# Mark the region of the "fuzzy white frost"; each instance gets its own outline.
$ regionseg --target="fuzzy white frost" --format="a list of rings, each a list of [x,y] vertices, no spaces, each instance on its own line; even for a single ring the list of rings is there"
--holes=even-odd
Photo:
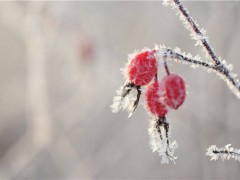
[[[240,151],[239,149],[235,149],[231,147],[231,144],[226,145],[224,148],[219,148],[215,145],[210,146],[207,150],[206,155],[211,157],[211,160],[215,160],[215,161],[219,158],[221,158],[224,162],[225,158],[226,160],[235,159],[235,161],[240,161]]]
[[[156,126],[157,120],[155,119],[153,119],[149,121],[149,124],[148,133],[150,137],[150,146],[153,152],[158,152],[158,153],[161,158],[161,162],[162,164],[166,163],[167,165],[171,160],[175,165],[175,159],[177,159],[177,157],[173,155],[175,151],[178,146],[178,145],[176,141],[170,142],[169,140],[169,146],[167,143],[167,138],[165,134],[165,131],[163,127],[159,127],[161,128],[162,139],[160,138],[160,134]],[[170,137],[170,128],[169,131],[168,140]]]
[[[129,118],[131,115],[132,109],[135,99],[131,94],[129,94],[124,98],[122,98],[123,87],[124,86],[120,87],[120,89],[116,91],[117,95],[113,98],[113,104],[110,106],[113,113],[116,113],[120,111],[120,110],[124,110],[128,112],[129,114]]]

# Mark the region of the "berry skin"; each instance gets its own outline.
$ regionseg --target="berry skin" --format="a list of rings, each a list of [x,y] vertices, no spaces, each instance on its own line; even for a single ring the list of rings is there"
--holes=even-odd
[[[154,52],[150,51],[145,51],[138,54],[133,58],[128,66],[128,77],[130,82],[138,86],[142,86],[147,84],[150,82],[157,72],[157,62],[155,57],[154,56]]]
[[[170,74],[162,79],[161,84],[161,88],[159,92],[160,98],[161,96],[165,104],[175,110],[179,108],[183,103],[185,99],[186,95],[185,83],[183,79],[178,75],[174,74]]]
[[[154,115],[160,117],[164,117],[167,113],[168,112],[166,106],[161,102],[160,101],[160,97],[158,93],[158,92],[160,89],[160,83],[156,81],[155,82],[148,86],[148,87],[145,94],[145,98],[148,110]]]

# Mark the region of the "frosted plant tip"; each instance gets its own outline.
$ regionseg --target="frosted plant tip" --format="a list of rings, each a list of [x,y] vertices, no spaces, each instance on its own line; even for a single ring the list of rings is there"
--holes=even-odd
[[[215,161],[219,158],[220,158],[224,161],[225,160],[235,159],[235,161],[240,161],[240,150],[238,149],[233,149],[235,148],[231,147],[231,144],[226,145],[224,148],[219,148],[215,145],[210,146],[207,150],[206,155],[211,157],[211,160],[215,160]]]

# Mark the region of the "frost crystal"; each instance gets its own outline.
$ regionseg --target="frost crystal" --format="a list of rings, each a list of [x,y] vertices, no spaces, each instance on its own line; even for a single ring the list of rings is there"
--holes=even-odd
[[[167,7],[168,6],[169,6],[174,9],[175,7],[176,9],[175,2],[172,0],[163,0],[162,4]]]
[[[113,99],[113,104],[110,106],[113,113],[116,113],[120,111],[120,110],[124,110],[128,112],[129,112],[129,116],[131,116],[132,109],[134,102],[136,98],[135,98],[130,94],[129,94],[125,97],[123,99],[124,86],[121,86],[123,87],[119,87],[121,88],[115,92],[117,92],[117,94]]]
[[[235,161],[240,161],[240,150],[232,148],[231,145],[232,144],[229,144],[227,145],[223,148],[219,148],[215,145],[210,146],[207,150],[206,155],[211,157],[211,160],[215,160],[215,161],[219,158],[221,158],[224,162],[225,158],[226,160],[235,159]]]
[[[167,53],[166,49],[163,49],[161,48],[157,50],[155,54],[155,58],[157,59],[158,65],[159,66],[161,66],[164,62],[164,56],[169,56]]]
[[[224,80],[229,87],[229,88],[236,96],[236,97],[240,99],[240,84],[238,79],[237,78],[237,74],[234,74],[230,71],[233,69],[233,65],[226,62],[226,60],[221,60],[220,56],[219,59],[220,64],[218,65],[213,64],[213,63],[206,60],[205,61],[201,60],[200,56],[198,55],[197,54],[194,58],[190,53],[181,52],[180,48],[176,47],[174,51],[169,48],[161,48],[161,45],[159,49],[156,53],[156,58],[157,60],[158,58],[159,64],[163,61],[163,53],[167,54],[167,60],[172,59],[179,63],[187,64],[191,66],[193,68],[197,68],[200,66],[209,73],[211,72],[215,72],[220,78],[220,79]]]
[[[179,145],[175,142],[177,141],[170,142],[169,137],[170,139],[170,130],[167,126],[169,125],[168,122],[163,122],[159,119],[152,119],[151,121],[150,119],[148,133],[150,137],[150,145],[153,152],[158,152],[158,153],[161,158],[161,164],[166,163],[168,164],[171,160],[175,165],[175,159],[177,159],[176,155],[175,157],[174,154],[175,150],[178,146]]]

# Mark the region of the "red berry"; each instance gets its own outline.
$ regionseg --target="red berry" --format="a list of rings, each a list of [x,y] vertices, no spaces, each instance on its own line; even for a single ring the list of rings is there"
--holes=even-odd
[[[165,105],[160,101],[160,97],[158,93],[160,86],[159,82],[155,82],[148,86],[146,93],[145,94],[145,98],[147,105],[148,108],[150,112],[154,115],[159,116],[157,117],[162,117],[166,115],[167,113],[167,109]]]
[[[149,51],[145,51],[138,54],[133,58],[128,66],[128,77],[130,82],[138,86],[142,86],[148,84],[152,79],[155,75],[157,71],[157,62],[155,57],[154,56],[153,52]]]
[[[178,75],[174,74],[170,74],[162,79],[161,86],[161,88],[159,92],[160,98],[161,96],[164,100],[164,103],[170,107],[174,109],[178,109],[183,103],[185,99],[186,95],[185,83],[183,79]]]

